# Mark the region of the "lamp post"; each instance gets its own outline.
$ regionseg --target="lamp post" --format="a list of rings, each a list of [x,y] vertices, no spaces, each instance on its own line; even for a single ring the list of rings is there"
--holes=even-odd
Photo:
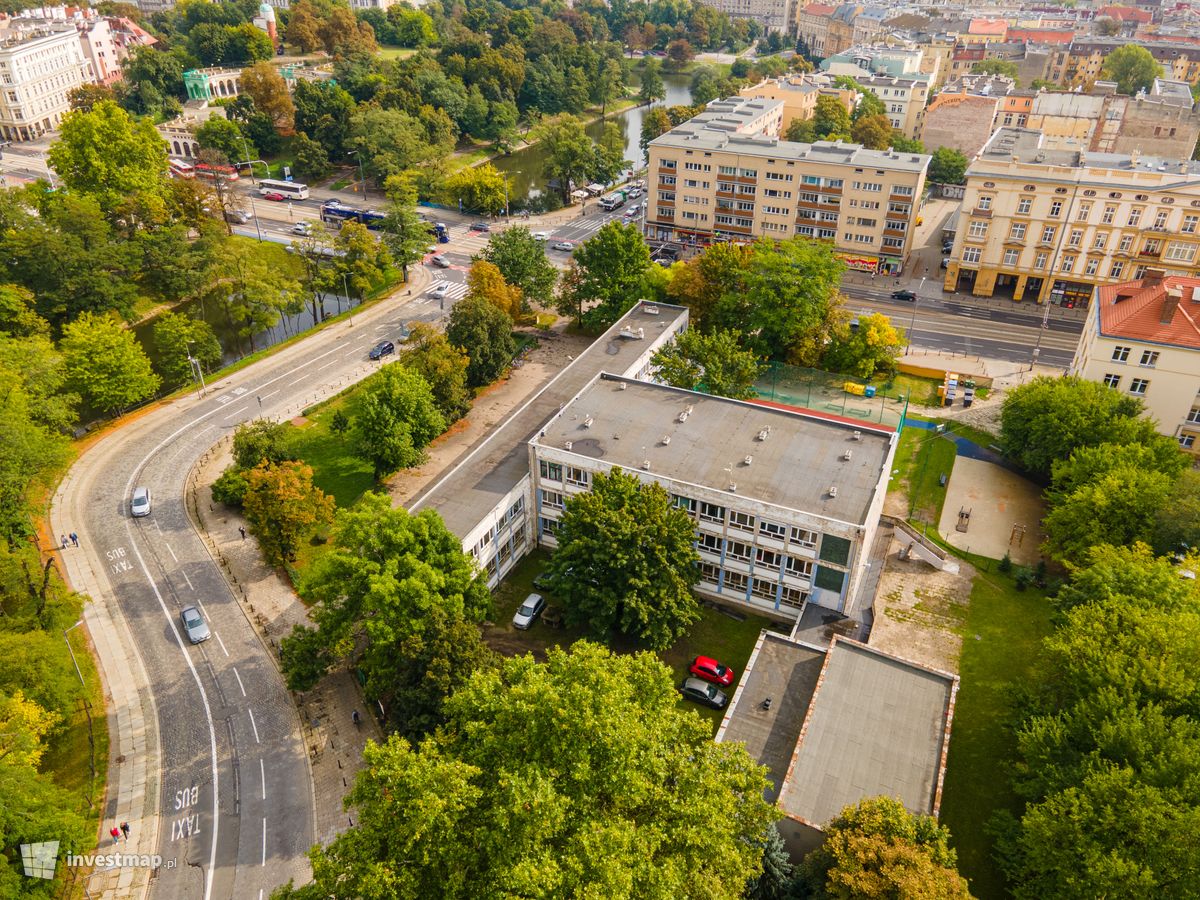
[[[187,358],[194,374],[199,383],[198,397],[203,397],[205,389],[205,385],[203,377],[202,369],[198,360],[191,355],[190,347],[195,341],[186,341],[187,353]]]
[[[81,698],[89,726],[90,764],[91,779],[87,798],[90,808],[93,807],[92,792],[91,786],[95,784],[96,772],[94,724],[92,719],[90,704],[86,696]],[[86,686],[69,638],[69,632],[83,624],[84,620],[80,619],[66,629],[62,633],[82,688],[86,691]]]
[[[905,351],[906,356],[911,346],[913,329],[915,328],[915,321],[919,302],[921,294],[926,278],[923,276],[913,301],[913,312],[910,321],[910,326],[906,337],[907,339]]]
[[[83,624],[83,620],[80,619],[63,631],[64,640],[66,643],[78,677],[82,686],[86,687],[68,636],[70,631]]]
[[[346,274],[344,271],[342,274],[343,285],[349,311],[349,322],[352,327],[353,325],[353,305],[352,300],[349,294]]]
[[[256,207],[253,195],[250,195],[250,203],[254,220],[256,226],[257,238],[259,242],[263,241],[260,225],[256,210]]]
[[[363,170],[363,164],[360,150],[347,151],[347,155],[352,155],[356,157],[360,178],[360,189],[365,203],[366,193],[365,176]]]

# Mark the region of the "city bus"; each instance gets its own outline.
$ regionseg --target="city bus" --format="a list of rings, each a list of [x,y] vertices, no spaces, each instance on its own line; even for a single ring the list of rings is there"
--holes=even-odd
[[[194,168],[194,173],[196,177],[212,180],[219,178],[226,181],[236,181],[239,177],[237,171],[233,166],[211,165],[203,163],[199,163]]]
[[[356,221],[371,229],[379,229],[386,218],[386,214],[375,210],[362,209],[346,205],[336,200],[329,200],[322,205],[321,220],[327,224],[335,225],[339,227],[346,221]]]
[[[169,162],[169,174],[173,177],[183,179],[190,179],[195,177],[195,165],[181,160],[171,159]]]
[[[258,188],[260,194],[276,193],[281,194],[289,200],[306,200],[309,196],[309,189],[306,184],[279,180],[261,179]]]

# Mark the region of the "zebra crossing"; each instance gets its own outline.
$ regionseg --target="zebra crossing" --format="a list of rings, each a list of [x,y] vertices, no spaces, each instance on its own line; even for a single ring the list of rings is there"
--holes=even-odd
[[[467,291],[467,286],[465,282],[456,281],[452,281],[448,279],[434,279],[426,293],[432,296],[438,285],[443,284],[448,285],[444,296],[448,300],[457,300],[462,298]]]

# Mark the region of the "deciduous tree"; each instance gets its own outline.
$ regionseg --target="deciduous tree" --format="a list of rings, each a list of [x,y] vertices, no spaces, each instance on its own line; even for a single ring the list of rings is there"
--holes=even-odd
[[[375,285],[380,283],[391,264],[391,258],[385,243],[378,240],[365,225],[357,222],[345,222],[334,236],[333,245],[336,254],[331,272],[334,289],[341,285],[344,275],[346,288],[361,302]]]
[[[511,227],[492,235],[480,255],[482,259],[493,264],[508,283],[520,289],[526,298],[541,303],[550,303],[559,272],[546,256],[544,243],[535,239],[527,227]]]
[[[467,387],[468,355],[466,351],[452,344],[446,335],[427,324],[418,322],[412,326],[401,360],[408,367],[421,375],[428,384],[438,408],[448,423],[456,421],[469,411],[471,403],[471,393]]]
[[[391,176],[384,185],[388,200],[387,215],[380,230],[382,240],[388,248],[393,264],[400,265],[403,277],[407,280],[408,268],[423,258],[430,244],[431,237],[428,225],[416,211],[417,191],[412,178],[405,176]]]
[[[287,444],[288,428],[285,424],[262,418],[236,426],[232,443],[233,464],[238,468],[248,470],[263,464],[277,465],[291,458]]]
[[[67,386],[85,399],[92,408],[111,414],[124,410],[149,397],[158,389],[161,380],[152,370],[149,359],[131,331],[127,330],[115,317],[86,313],[65,326],[60,347],[66,361]]]
[[[278,464],[262,463],[246,473],[247,488],[243,500],[243,510],[251,531],[258,539],[260,548],[267,562],[277,566],[294,560],[300,544],[318,528],[333,521],[334,499],[312,484],[313,472],[311,466],[297,461],[286,461]]]
[[[638,97],[640,104],[649,105],[665,98],[666,94],[665,88],[662,78],[662,64],[655,57],[646,60],[642,70]]]
[[[595,157],[594,145],[584,130],[582,122],[573,115],[564,115],[544,122],[532,131],[531,140],[540,144],[544,152],[544,174],[547,178],[558,182],[558,189],[564,201],[568,201],[574,186],[583,183],[594,165]]]
[[[332,170],[327,149],[303,132],[299,132],[293,137],[292,150],[297,174],[310,181],[320,181],[327,177]]]
[[[507,368],[516,353],[516,344],[512,334],[512,320],[504,311],[483,299],[464,299],[456,304],[451,312],[446,330],[447,337],[452,344],[464,350],[469,356],[467,382],[470,387],[480,387],[491,383]]]
[[[894,130],[890,120],[885,114],[877,114],[860,118],[855,121],[851,130],[851,137],[853,141],[873,150],[886,150],[892,147]]]
[[[167,311],[157,318],[153,328],[153,337],[157,352],[157,367],[168,384],[174,386],[185,384],[192,380],[195,376],[191,359],[195,359],[203,371],[208,372],[221,364],[222,351],[214,331],[207,322]]]
[[[1010,60],[993,58],[979,61],[972,66],[970,71],[974,74],[999,75],[1012,79],[1015,85],[1019,87],[1019,70],[1017,64]]]
[[[609,221],[593,237],[577,248],[561,288],[557,306],[561,314],[573,316],[590,331],[599,332],[615,322],[639,300],[645,298],[648,287],[648,273],[651,265],[649,251],[636,225]]]
[[[1154,58],[1148,49],[1137,44],[1129,43],[1118,47],[1106,55],[1100,73],[1102,79],[1116,82],[1118,92],[1132,96],[1141,90],[1148,90],[1152,87],[1154,80],[1162,74],[1162,67]]]
[[[856,316],[857,324],[840,320],[831,335],[832,341],[826,346],[822,356],[822,367],[830,371],[845,373],[859,378],[868,379],[877,374],[894,374],[897,368],[896,358],[904,349],[905,336],[903,330],[894,326],[888,316],[879,313]]]
[[[497,267],[485,259],[477,259],[472,265],[467,275],[467,299],[487,302],[506,314],[510,321],[514,321],[522,315],[526,304],[521,289],[508,283]]]
[[[968,161],[964,154],[954,148],[940,147],[933,152],[928,171],[928,177],[931,182],[938,184],[949,184],[956,185],[965,184]]]
[[[460,168],[444,180],[440,191],[442,203],[456,208],[461,203],[462,212],[469,214],[496,215],[505,211],[505,205],[508,199],[506,179],[491,163]]]
[[[851,129],[851,122],[850,115],[845,106],[838,97],[831,95],[822,95],[817,98],[813,119],[814,134],[819,139],[826,139],[835,136],[849,136]]]
[[[834,254],[831,245],[795,239],[781,241],[760,239],[754,246],[744,284],[744,294],[727,300],[724,306],[732,327],[740,329],[763,356],[805,366],[816,366],[836,323],[840,299],[838,290],[844,265]]]
[[[364,383],[355,426],[359,454],[373,464],[376,480],[401,469],[415,465],[424,458],[423,448],[445,429],[445,421],[438,409],[428,384],[420,375],[401,364],[393,364],[384,367]]]
[[[276,128],[287,131],[294,125],[295,108],[285,81],[273,64],[264,61],[256,63],[242,71],[240,78],[240,92],[250,97],[256,109],[270,117]]]
[[[657,367],[657,378],[673,386],[736,399],[750,399],[755,396],[754,383],[762,368],[762,362],[755,352],[741,348],[741,334],[731,331],[717,331],[707,334],[690,328],[652,356],[652,364]]]

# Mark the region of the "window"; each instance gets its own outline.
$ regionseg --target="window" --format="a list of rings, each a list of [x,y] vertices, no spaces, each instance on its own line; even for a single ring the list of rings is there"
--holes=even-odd
[[[1077,261],[1077,257],[1073,255],[1065,255],[1062,260],[1061,264],[1060,271],[1069,273],[1073,272],[1075,266]]]
[[[1123,272],[1125,263],[1122,261],[1114,261],[1111,266],[1109,276],[1112,278],[1120,278]]]
[[[1082,230],[1072,230],[1069,237],[1068,245],[1072,247],[1080,247],[1082,242],[1083,232]]]
[[[783,541],[786,539],[787,530],[786,526],[776,523],[760,519],[758,525],[760,534]]]
[[[1147,379],[1134,378],[1131,382],[1130,387],[1130,393],[1135,395],[1142,396],[1146,394],[1149,383]]]
[[[684,510],[690,514],[694,513],[696,508],[696,501],[695,499],[677,495],[672,495],[672,501],[674,506]]]
[[[1196,246],[1185,242],[1170,242],[1167,246],[1164,258],[1173,261],[1191,262],[1195,256]]]
[[[589,483],[589,475],[585,470],[571,466],[566,466],[566,484],[582,487],[588,487]]]
[[[1200,223],[1200,216],[1192,215],[1184,215],[1183,224],[1181,228],[1182,233],[1192,234],[1196,233],[1198,223]]]
[[[729,524],[731,528],[736,528],[747,531],[753,532],[755,528],[755,521],[753,516],[739,512],[734,511],[730,511],[729,516]]]
[[[969,264],[978,264],[981,258],[981,251],[979,247],[965,247],[963,251],[963,262]]]
[[[553,491],[542,491],[542,502],[544,507],[555,509],[564,509],[564,501],[561,493]]]
[[[1092,205],[1092,202],[1082,202],[1077,210],[1076,217],[1076,221],[1084,222],[1088,219]]]
[[[1004,251],[1003,264],[1007,266],[1014,266],[1017,264],[1020,251],[1016,249],[1008,249]]]
[[[1106,387],[1116,389],[1120,387],[1121,376],[1117,374],[1109,373],[1104,375],[1103,382]]]
[[[975,220],[970,223],[968,231],[968,236],[972,238],[982,238],[986,237],[989,223],[987,221]]]
[[[720,175],[735,176],[737,171],[736,167],[726,166],[719,166],[718,171]]]
[[[724,523],[725,511],[724,507],[701,501],[699,516],[701,520],[718,523]]]
[[[1055,232],[1055,226],[1045,226],[1040,240],[1044,243],[1053,243]]]
[[[744,594],[748,586],[749,581],[748,576],[740,572],[732,571],[726,571],[724,575],[724,587],[730,591],[735,593]]]
[[[1178,437],[1178,441],[1181,448],[1186,449],[1192,449],[1195,439],[1195,435],[1191,434],[1182,434]]]
[[[808,560],[791,557],[786,560],[786,574],[790,576],[802,578],[811,578],[813,563]]]
[[[1087,261],[1084,274],[1088,276],[1094,276],[1098,273],[1099,262],[1099,258],[1092,258]]]
[[[540,478],[553,481],[562,481],[562,468],[561,464],[549,462],[542,460],[539,463]]]
[[[791,542],[807,548],[816,548],[817,533],[796,527],[791,527]]]
[[[756,578],[753,579],[752,594],[758,598],[774,601],[776,593],[776,583],[772,581]]]
[[[1032,198],[1028,197],[1022,197],[1018,203],[1016,214],[1021,215],[1029,215],[1031,208]]]
[[[720,575],[720,568],[713,564],[701,562],[700,567],[700,573],[702,579],[716,585],[719,581]]]
[[[1044,252],[1038,252],[1035,256],[1034,269],[1041,269],[1045,268],[1047,260],[1047,254]]]
[[[762,548],[757,548],[755,554],[756,565],[771,569],[779,570],[781,563],[782,555],[775,551]]]
[[[1193,424],[1200,423],[1200,408],[1193,407],[1189,412],[1186,419],[1188,423]]]
[[[993,197],[989,195],[980,195],[977,200],[977,209],[986,211],[992,208]]]
[[[1131,348],[1126,346],[1115,346],[1112,353],[1112,360],[1123,363],[1127,361],[1130,353]]]
[[[1026,233],[1027,226],[1026,223],[1013,223],[1010,228],[1009,238],[1010,240],[1019,241],[1024,240]]]
[[[1117,208],[1115,205],[1105,205],[1102,217],[1102,224],[1112,224],[1114,221]]]
[[[704,533],[700,533],[698,541],[698,546],[700,550],[709,552],[719,556],[724,543],[723,539],[715,535]]]
[[[1161,230],[1166,228],[1167,221],[1169,214],[1169,210],[1161,210],[1156,213],[1153,227]]]
[[[1063,205],[1061,201],[1055,199],[1051,204],[1049,212],[1049,217],[1057,217],[1061,215]]]
[[[751,547],[747,544],[736,541],[730,540],[726,542],[726,558],[747,562],[751,560]]]
[[[1142,353],[1139,365],[1146,367],[1154,367],[1156,364],[1160,354],[1156,351],[1145,350]]]
[[[808,598],[808,592],[784,586],[781,595],[781,603],[788,606],[799,609],[803,607]]]
[[[1139,207],[1135,207],[1130,212],[1127,223],[1127,226],[1131,227],[1135,227],[1140,224],[1143,208]]]
[[[1118,248],[1118,252],[1127,253],[1132,249],[1133,236],[1127,235],[1121,238]]]
[[[1092,249],[1096,251],[1103,251],[1106,245],[1108,234],[1101,233],[1095,235]]]

